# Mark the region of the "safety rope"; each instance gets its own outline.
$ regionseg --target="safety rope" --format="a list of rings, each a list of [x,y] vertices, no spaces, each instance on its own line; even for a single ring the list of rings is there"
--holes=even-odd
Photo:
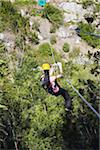
[[[75,87],[71,84],[69,80],[67,78],[66,82],[70,85],[71,85],[71,86],[73,89],[78,95],[86,104],[97,116],[100,120],[100,114],[89,104],[91,103],[88,103],[86,99],[77,91]],[[56,62],[55,57],[53,52],[52,49],[51,47],[51,49],[52,57],[55,64]]]

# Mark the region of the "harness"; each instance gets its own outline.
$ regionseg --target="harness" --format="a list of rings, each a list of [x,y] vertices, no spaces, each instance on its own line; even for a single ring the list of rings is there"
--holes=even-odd
[[[59,87],[57,83],[57,81],[53,83],[55,83],[54,86],[51,82],[47,87],[48,93],[53,94],[51,95],[56,95],[59,91]]]
[[[59,87],[56,80],[54,83],[54,86],[52,83],[48,82],[46,82],[42,77],[41,82],[41,84],[44,89],[49,93],[53,95],[54,95],[59,92]]]

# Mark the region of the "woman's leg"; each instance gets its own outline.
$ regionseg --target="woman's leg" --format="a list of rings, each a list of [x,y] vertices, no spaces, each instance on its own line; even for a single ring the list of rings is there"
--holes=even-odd
[[[64,97],[65,103],[65,105],[67,109],[71,109],[71,99],[68,93],[65,89],[61,88],[60,90],[60,94]]]

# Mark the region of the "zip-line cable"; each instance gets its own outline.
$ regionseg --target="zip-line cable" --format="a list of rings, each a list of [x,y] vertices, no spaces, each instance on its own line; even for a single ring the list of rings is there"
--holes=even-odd
[[[73,89],[77,94],[86,104],[97,116],[100,120],[100,114],[93,108],[89,102],[87,102],[87,100],[77,91],[79,90],[75,90],[77,89],[72,85],[68,79],[66,81],[70,86],[71,84],[71,86]],[[51,49],[52,57],[54,62],[56,63],[55,57],[53,52],[52,49],[51,47]]]
[[[77,89],[76,91],[76,89],[71,83],[68,79],[66,81],[73,89],[78,95],[87,105],[89,107],[90,107],[91,110],[96,114],[99,119],[100,119],[100,114],[93,108],[89,102],[87,102],[87,101],[78,91]]]
[[[82,34],[93,36],[97,38],[100,38],[100,34],[98,34],[91,32],[85,32],[80,29],[81,28],[77,28],[75,29],[76,33],[80,35],[80,33],[84,33]]]
[[[52,56],[52,58],[54,62],[55,64],[56,62],[54,55],[52,48],[50,48]]]

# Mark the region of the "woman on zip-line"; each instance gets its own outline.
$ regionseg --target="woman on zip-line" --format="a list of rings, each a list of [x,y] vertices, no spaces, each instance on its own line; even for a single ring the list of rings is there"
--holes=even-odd
[[[59,84],[57,83],[57,79],[60,78],[62,78],[63,77],[62,72],[62,64],[59,62],[52,65],[50,65],[47,63],[43,64],[42,67],[43,73],[44,73],[41,77],[41,83],[43,88],[49,93],[55,96],[59,96],[60,95],[64,97],[66,110],[69,111],[71,110],[71,99],[68,93],[65,89],[61,88]],[[60,74],[59,74],[55,76],[52,75],[55,70],[55,68],[53,67],[58,66],[60,70]]]

